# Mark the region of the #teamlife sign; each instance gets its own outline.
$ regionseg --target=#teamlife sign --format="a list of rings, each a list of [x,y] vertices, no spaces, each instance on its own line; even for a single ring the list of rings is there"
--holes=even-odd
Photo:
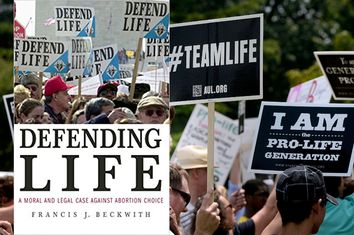
[[[54,8],[55,20],[55,28],[56,36],[81,37],[96,37],[96,24],[95,13],[94,8],[86,7],[62,6],[58,6]]]
[[[19,70],[28,71],[32,71],[36,72],[41,71],[51,73],[66,73],[69,71],[68,58],[68,43],[61,41],[52,41],[40,39],[15,39],[14,42],[14,63],[19,66]]]
[[[118,27],[122,32],[126,32],[137,37],[155,39],[164,39],[168,37],[169,21],[169,1],[161,1],[153,0],[155,1],[137,0],[127,0],[123,1],[120,1],[119,4],[125,3],[121,8],[122,12],[117,14],[122,14],[121,19],[118,23]]]
[[[261,99],[263,95],[262,70],[263,52],[263,14],[256,14],[245,16],[192,22],[179,24],[171,26],[170,55],[171,88],[172,86],[170,100],[173,105],[177,105],[208,102],[211,101],[231,101],[249,99]]]
[[[16,177],[15,186],[15,205],[14,218],[16,222],[16,234],[152,234],[168,234],[169,228],[169,172],[168,167],[169,141],[169,125],[163,125],[131,125],[118,126],[106,125],[21,125],[15,124],[14,167]]]
[[[93,65],[94,69],[93,69],[95,74],[102,74],[102,81],[106,81],[114,79],[119,79],[119,65],[118,54],[117,45],[115,44],[114,44],[102,47],[94,48],[92,56],[93,56]]]
[[[331,86],[334,95],[334,99],[339,100],[354,100],[354,51],[323,51],[321,52],[314,52],[316,59],[320,66],[323,73],[327,78]]]
[[[321,170],[326,176],[349,176],[352,170],[354,155],[353,145],[354,141],[354,104],[297,104],[266,102],[262,102],[259,118],[259,123],[257,137],[254,142],[253,151],[250,167],[253,172],[266,173],[279,173],[292,166],[302,164],[307,165],[311,165]]]

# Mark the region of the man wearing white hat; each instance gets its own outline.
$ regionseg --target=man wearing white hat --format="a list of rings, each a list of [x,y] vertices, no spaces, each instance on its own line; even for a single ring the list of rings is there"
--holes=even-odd
[[[177,159],[177,163],[184,169],[188,172],[189,176],[189,186],[191,198],[190,202],[187,206],[187,212],[181,214],[180,219],[181,224],[183,228],[185,235],[189,235],[192,224],[192,218],[193,214],[194,206],[197,201],[199,197],[203,196],[207,191],[207,148],[205,147],[193,145],[188,145],[179,149],[176,153]]]

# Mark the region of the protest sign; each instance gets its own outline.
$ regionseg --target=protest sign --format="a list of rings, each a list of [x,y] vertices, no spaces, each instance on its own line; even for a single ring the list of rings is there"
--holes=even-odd
[[[119,67],[118,54],[117,45],[115,44],[114,44],[102,47],[94,48],[93,53],[93,66],[94,74],[102,74],[102,77],[103,81],[108,81],[114,79],[119,79]]]
[[[354,140],[354,104],[295,104],[268,102],[263,102],[261,108],[259,118],[258,133],[253,146],[253,158],[249,168],[255,172],[264,173],[279,173],[288,168],[299,164],[311,165],[321,170],[326,176],[348,176],[351,174],[354,156],[353,146]]]
[[[17,64],[19,66],[19,70],[27,70],[36,72],[41,71],[51,73],[66,73],[69,71],[68,60],[68,47],[67,43],[60,41],[38,40],[18,39],[20,40],[15,40],[14,51],[14,60]]]
[[[291,88],[288,95],[287,102],[290,103],[329,103],[332,97],[332,91],[329,83],[328,82],[327,78],[323,76],[316,78],[305,82]]]
[[[163,69],[159,69],[155,70],[149,71],[142,73],[142,75],[137,77],[137,83],[144,83],[149,84],[150,88],[150,90],[158,92],[160,91],[159,86],[161,83],[162,82],[169,83],[169,73]],[[132,79],[133,78],[126,78],[122,80],[128,83],[131,83]]]
[[[144,125],[144,129],[139,125],[123,125],[119,127],[110,125],[23,125],[15,125],[14,160],[14,170],[16,177],[15,186],[15,207],[16,234],[169,234],[169,180],[168,155],[169,125]]]
[[[73,76],[83,76],[84,74],[84,70],[93,65],[90,63],[90,59],[92,48],[92,41],[90,37],[83,37],[81,38],[75,38],[71,39],[71,41],[69,53],[70,71],[70,75]]]
[[[26,33],[24,25],[23,27],[15,18],[14,23],[14,31],[13,29],[14,34],[14,38],[24,38],[26,37]]]
[[[218,19],[178,24],[171,26],[170,52],[171,86],[172,87],[170,100],[172,105],[177,105],[208,102],[215,101],[219,102],[252,99],[261,99],[263,95],[262,69],[263,59],[263,15],[260,14],[246,16]]]
[[[96,21],[94,8],[86,7],[62,6],[57,6],[54,8],[55,20],[55,28],[56,36],[82,37],[96,37]]]
[[[339,100],[354,100],[354,51],[323,51],[321,52],[314,52],[316,59],[320,66],[323,73],[327,78],[330,84],[333,91],[334,99]]]
[[[122,32],[126,32],[132,35],[142,38],[155,38],[162,39],[168,37],[169,21],[169,1],[153,1],[131,0],[127,0],[123,1],[124,5],[123,7],[124,11],[121,19],[118,23],[118,28],[120,28]]]
[[[102,84],[102,82],[99,75],[97,75],[88,79],[87,79],[81,83],[81,95],[94,96],[96,96],[98,87]],[[78,95],[78,86],[76,86],[67,91],[70,96],[71,95]]]
[[[229,173],[235,157],[240,147],[240,143],[238,133],[238,122],[227,117],[217,112],[216,111],[215,118],[215,150],[214,148],[215,163],[214,180],[216,185],[224,185],[225,182]],[[180,139],[176,147],[176,150],[187,145],[191,145],[208,146],[208,109],[203,105],[197,103],[188,121]],[[172,158],[175,159],[175,152]]]
[[[156,58],[160,57],[163,58],[167,58],[169,55],[169,38],[165,38],[167,39],[146,39],[145,42],[145,58]]]
[[[14,121],[14,113],[15,109],[14,100],[14,95],[12,94],[6,94],[8,95],[3,95],[3,99],[7,116],[10,130],[11,132],[12,137],[13,137]]]

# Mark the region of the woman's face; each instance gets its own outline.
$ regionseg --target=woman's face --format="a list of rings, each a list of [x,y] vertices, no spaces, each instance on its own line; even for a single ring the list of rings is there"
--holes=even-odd
[[[37,106],[26,116],[23,114],[21,114],[21,119],[22,123],[24,123],[28,120],[30,119],[34,119],[37,122],[42,123],[42,120],[44,111],[44,107],[42,106]]]

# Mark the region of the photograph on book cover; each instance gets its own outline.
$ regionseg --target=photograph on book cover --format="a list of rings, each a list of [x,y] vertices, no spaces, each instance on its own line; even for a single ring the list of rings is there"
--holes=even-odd
[[[14,78],[13,112],[14,122],[14,234],[169,234],[169,192],[168,171],[169,157],[169,75],[168,66],[169,44],[169,0],[105,0],[101,1],[85,0],[15,0],[14,5]]]

